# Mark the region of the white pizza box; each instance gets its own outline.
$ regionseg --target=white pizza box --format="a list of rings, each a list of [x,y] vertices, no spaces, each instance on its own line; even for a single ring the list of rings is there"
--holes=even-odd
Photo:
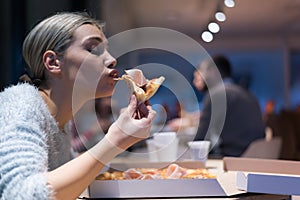
[[[205,197],[214,196],[228,196],[245,193],[245,191],[238,190],[236,187],[236,173],[229,172],[227,173],[222,173],[218,174],[217,178],[205,179],[173,179],[151,180],[96,180],[91,183],[89,187],[89,194],[90,198],[136,198],[159,197],[192,197],[207,196]],[[111,169],[126,170],[132,167],[158,168],[165,167],[171,163],[156,162],[147,162],[145,163],[134,163],[130,164],[126,163],[115,163],[110,165]],[[189,161],[184,161],[175,163],[183,167],[194,168],[199,168],[204,166],[201,162]]]
[[[224,170],[233,170],[237,171],[237,179],[236,184],[237,188],[246,192],[261,193],[268,194],[291,195],[300,195],[300,161],[280,160],[265,159],[243,158],[224,158]]]
[[[271,173],[272,174],[264,173],[258,173],[250,172],[252,173],[242,172],[237,172],[237,188],[244,191],[256,193],[287,195],[300,195],[300,176],[298,175],[275,174]]]

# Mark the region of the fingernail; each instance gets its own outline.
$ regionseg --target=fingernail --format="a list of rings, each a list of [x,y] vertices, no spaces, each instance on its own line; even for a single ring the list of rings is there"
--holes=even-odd
[[[132,95],[131,97],[131,101],[136,101],[136,99],[135,95]]]

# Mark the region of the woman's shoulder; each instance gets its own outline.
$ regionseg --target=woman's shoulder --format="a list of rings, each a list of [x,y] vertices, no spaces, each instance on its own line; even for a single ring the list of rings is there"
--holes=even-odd
[[[19,84],[5,88],[0,94],[0,114],[1,112],[0,118],[5,117],[28,117],[34,113],[37,113],[41,111],[46,108],[45,104],[44,104],[41,96],[40,96],[37,88],[27,83],[19,83]]]
[[[27,83],[19,83],[19,84],[7,87],[0,94],[0,102],[1,102],[0,106],[3,108],[4,105],[4,108],[8,106],[8,107],[12,106],[17,107],[24,107],[24,109],[29,106],[36,105],[40,104],[42,98],[41,97],[38,92],[37,88]]]
[[[9,86],[5,88],[4,89],[1,93],[0,91],[0,97],[3,98],[11,96],[15,96],[16,95],[18,96],[33,95],[38,93],[38,89],[32,85],[31,85],[27,83],[17,83],[19,84]]]

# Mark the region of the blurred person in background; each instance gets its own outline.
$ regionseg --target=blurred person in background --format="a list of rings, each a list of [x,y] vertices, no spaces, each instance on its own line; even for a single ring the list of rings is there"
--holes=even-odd
[[[226,156],[241,156],[251,142],[257,139],[265,137],[265,127],[261,110],[257,99],[247,90],[239,85],[235,84],[231,76],[231,65],[227,58],[222,55],[216,55],[210,60],[206,60],[202,62],[194,73],[194,78],[193,83],[198,90],[205,93],[202,103],[202,108],[198,130],[194,140],[211,140],[213,144],[216,143],[210,152],[211,156],[221,157]],[[224,125],[220,135],[216,133],[210,132],[208,133],[211,117],[211,98],[221,92],[222,92],[222,88],[218,83],[210,88],[208,88],[205,81],[215,78],[215,73],[220,73],[225,90],[226,98],[226,112]],[[222,116],[222,113],[216,113],[216,119],[211,119],[219,121],[218,117]],[[212,131],[215,127],[210,127]]]

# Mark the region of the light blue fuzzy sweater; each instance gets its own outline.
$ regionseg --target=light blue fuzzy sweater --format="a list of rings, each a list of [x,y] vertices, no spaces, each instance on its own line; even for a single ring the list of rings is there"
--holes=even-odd
[[[60,131],[55,120],[51,115],[45,103],[39,94],[37,88],[27,84],[18,84],[18,85],[10,87],[0,93],[0,199],[27,200],[35,200],[51,199],[52,195],[51,187],[46,184],[46,180],[44,174],[46,171],[54,169],[67,161],[71,159],[70,148],[70,135]]]

